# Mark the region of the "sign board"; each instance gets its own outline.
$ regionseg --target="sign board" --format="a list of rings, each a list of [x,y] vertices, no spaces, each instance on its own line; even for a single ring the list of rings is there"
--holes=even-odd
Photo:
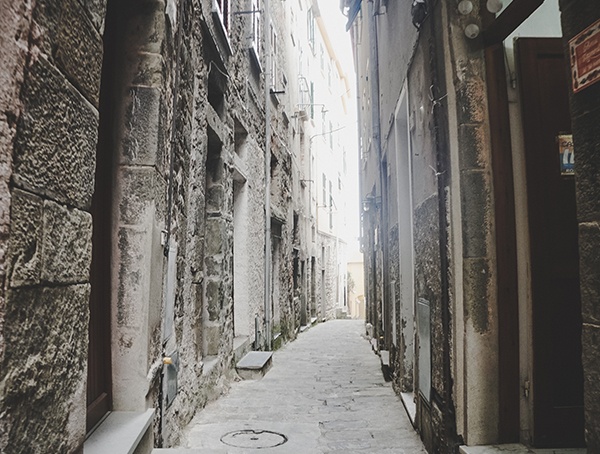
[[[568,134],[560,134],[557,138],[559,149],[560,165],[561,171],[561,175],[574,175],[574,153],[573,140],[572,135]]]
[[[576,93],[599,81],[600,79],[600,19],[573,38],[569,42],[569,49],[573,88],[573,92]]]

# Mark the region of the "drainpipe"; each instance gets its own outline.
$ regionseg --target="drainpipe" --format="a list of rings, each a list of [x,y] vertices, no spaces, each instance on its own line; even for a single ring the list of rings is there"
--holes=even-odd
[[[364,145],[362,129],[362,115],[360,107],[361,106],[360,85],[360,77],[358,69],[358,44],[354,44],[355,66],[356,107],[357,115],[357,138],[359,146],[359,152],[357,158],[358,162],[359,180],[359,195],[360,225],[360,251],[362,252],[366,250],[367,239],[365,237],[365,221],[366,217],[363,207],[363,200],[366,195],[364,192],[364,181],[365,176],[362,171],[363,161]],[[369,323],[373,321],[369,319],[369,312],[366,305],[372,303],[367,299],[365,302],[365,323]],[[368,275],[366,266],[369,261],[365,261],[363,255],[363,277]],[[365,286],[364,291],[364,295],[370,295],[367,278],[364,282]]]
[[[369,70],[371,98],[371,106],[372,142],[377,160],[378,166],[380,186],[379,191],[381,198],[380,218],[381,222],[380,229],[380,236],[381,246],[385,255],[386,247],[387,228],[385,228],[386,222],[386,201],[383,192],[384,178],[381,159],[382,159],[381,140],[380,113],[380,100],[378,47],[377,36],[376,11],[373,0],[368,0],[368,8],[367,17],[369,29],[369,53],[370,59],[369,66]],[[375,306],[374,315],[374,328],[378,339],[381,335],[378,328],[380,322]],[[383,319],[385,310],[383,298],[385,294],[386,278],[384,274],[383,279],[383,288],[381,293],[382,301],[381,308]],[[376,269],[377,261],[375,258],[374,277],[374,295],[377,295],[377,273]],[[384,265],[381,271],[383,274],[386,264],[386,258],[384,255]],[[376,258],[376,250],[373,248],[374,257]],[[376,305],[376,300],[372,302]]]
[[[442,19],[437,15],[438,10],[434,7],[430,14],[431,28],[428,45],[432,51],[430,58],[430,68],[432,77],[433,95],[438,101],[433,103],[434,139],[436,158],[436,168],[438,196],[439,224],[439,245],[441,276],[441,297],[442,339],[441,353],[443,360],[442,371],[445,388],[442,396],[443,401],[438,403],[443,413],[443,428],[448,445],[455,450],[459,443],[457,439],[456,416],[452,393],[452,373],[451,369],[452,353],[451,346],[452,322],[450,309],[451,305],[449,272],[451,259],[448,247],[450,234],[448,227],[448,189],[450,185],[449,139],[448,110],[448,104],[439,102],[443,98],[446,85],[444,58],[439,49],[443,48],[443,37],[442,28],[436,26],[437,21]]]
[[[381,159],[380,128],[380,114],[379,91],[379,70],[377,34],[377,29],[375,15],[374,0],[368,0],[368,11],[367,16],[369,28],[369,33],[370,79],[371,100],[372,110],[371,108],[372,131],[372,137],[377,157]]]
[[[270,101],[271,51],[270,35],[269,6],[269,0],[263,0],[263,31],[265,55],[264,87],[265,101],[265,203],[265,249],[264,272],[264,305],[266,349],[270,351],[272,346],[271,307],[271,269],[272,265],[271,248],[271,196],[270,192],[271,178],[270,174],[271,168],[271,148],[270,144],[271,138],[270,109],[269,111]]]

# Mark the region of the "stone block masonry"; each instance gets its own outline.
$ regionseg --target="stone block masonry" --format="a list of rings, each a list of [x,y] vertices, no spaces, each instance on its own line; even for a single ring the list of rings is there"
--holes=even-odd
[[[371,350],[369,342],[360,335],[364,332],[364,322],[353,320],[333,320],[316,326],[299,335],[298,340],[273,353],[273,366],[261,380],[240,381],[233,385],[228,395],[210,404],[191,423],[180,446],[205,452],[249,452],[249,448],[268,447],[257,443],[268,441],[267,432],[284,435],[286,441],[279,446],[272,447],[267,451],[287,453],[329,453],[356,452],[425,454],[425,450],[410,422],[399,399],[395,396],[390,383],[386,383],[381,373],[379,359]],[[225,434],[253,430],[257,445],[232,445],[221,442]],[[242,434],[229,440],[249,441]]]
[[[600,452],[600,359],[600,267],[598,257],[600,245],[600,181],[598,177],[600,166],[600,131],[597,126],[600,119],[600,84],[597,83],[575,94],[570,87],[573,138],[577,155],[575,166],[576,182],[577,212],[579,228],[580,280],[582,311],[582,351],[584,380],[585,435],[588,452]],[[561,0],[560,4],[563,35],[566,42],[600,19],[600,9],[597,4],[579,0]]]
[[[101,30],[103,22],[104,1],[84,3],[69,0],[58,4],[42,1],[33,5],[4,3],[5,18],[0,24],[2,61],[0,102],[2,106],[0,156],[0,381],[0,451],[6,453],[77,452],[85,437],[85,394],[92,225],[90,210],[93,190],[98,123],[98,111],[102,54]]]
[[[267,73],[247,50],[251,16],[238,14],[225,21],[214,10],[213,0],[40,0],[17,5],[5,0],[0,28],[0,229],[0,453],[81,453],[89,429],[108,411],[149,414],[155,419],[142,444],[175,445],[195,412],[224,392],[234,378],[233,344],[265,348],[267,325],[273,324],[284,341],[294,339],[299,328],[299,298],[293,299],[294,253],[308,263],[309,245],[294,239],[294,212],[312,212],[294,192],[308,175],[293,175],[296,154],[286,139],[293,136],[300,146],[298,121],[289,121],[298,99],[264,96]],[[265,320],[265,261],[272,259],[272,308],[273,320]],[[275,2],[272,13],[279,37],[287,36],[285,6]],[[264,146],[272,145],[272,184],[266,187]],[[265,225],[276,225],[271,251],[265,251]],[[265,219],[265,191],[272,191],[272,219]],[[265,138],[265,109],[269,109],[273,136]],[[335,278],[327,275],[327,299],[333,299]],[[284,67],[288,62],[283,52],[275,63]],[[169,366],[163,366],[163,358],[171,358]],[[312,284],[312,301],[318,296]]]
[[[93,189],[93,177],[95,165],[95,151],[97,140],[98,112],[70,83],[62,73],[42,56],[29,69],[23,95],[24,101],[23,113],[19,122],[14,159],[14,171],[13,178],[18,186],[45,197],[89,211]],[[56,112],[63,113],[57,117]]]
[[[90,289],[89,284],[82,284],[49,288],[38,287],[9,290],[7,294],[7,310],[5,316],[10,323],[5,325],[4,338],[8,341],[2,363],[3,376],[2,413],[3,426],[7,429],[7,445],[2,448],[2,452],[13,453],[73,452],[83,440],[75,436],[85,436],[84,427],[78,427],[77,418],[85,417],[81,403],[85,380],[87,344],[87,307]]]

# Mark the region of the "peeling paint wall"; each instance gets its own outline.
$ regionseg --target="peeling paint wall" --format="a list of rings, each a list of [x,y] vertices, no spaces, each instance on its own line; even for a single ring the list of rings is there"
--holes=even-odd
[[[385,336],[384,348],[391,350],[395,389],[417,393],[417,425],[428,448],[434,452],[453,452],[459,439],[456,430],[455,402],[462,409],[462,402],[454,401],[452,380],[463,380],[462,371],[455,368],[455,355],[462,354],[463,346],[454,343],[455,317],[468,325],[470,365],[478,370],[469,372],[470,386],[481,391],[470,396],[470,435],[476,440],[492,440],[497,400],[494,393],[497,385],[489,376],[495,369],[494,337],[496,332],[493,230],[493,210],[487,129],[487,112],[482,53],[465,41],[460,22],[466,20],[451,6],[428,1],[429,14],[418,32],[410,21],[409,7],[389,1],[376,15],[379,64],[380,127],[383,157],[374,156],[369,77],[369,39],[366,15],[368,10],[364,1],[362,15],[358,17],[352,31],[359,77],[359,95],[362,122],[362,199],[386,191],[375,214],[368,212],[363,218],[363,242],[369,303],[368,318],[375,326],[375,337]],[[400,191],[407,192],[398,169],[404,147],[395,130],[406,114],[397,112],[405,80],[407,85],[408,125],[410,148],[410,186],[412,213],[407,213],[397,202]],[[414,301],[403,302],[401,267],[402,253],[398,239],[400,222],[407,215],[412,219],[414,266]],[[456,298],[464,299],[453,290],[457,286],[464,291],[465,313],[455,313]],[[455,273],[454,268],[465,256],[465,273]],[[414,341],[415,359],[408,364],[406,360]],[[455,231],[463,233],[457,242],[453,242]],[[450,122],[449,117],[458,117],[458,122]],[[379,240],[379,233],[388,237]]]

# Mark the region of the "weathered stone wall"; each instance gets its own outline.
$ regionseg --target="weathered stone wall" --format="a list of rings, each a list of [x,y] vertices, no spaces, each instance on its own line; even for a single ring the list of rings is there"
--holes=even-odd
[[[484,52],[479,41],[465,39],[464,28],[477,14],[477,8],[470,17],[462,15],[453,7],[442,8],[443,23],[447,24],[442,34],[447,41],[446,60],[447,67],[448,115],[453,118],[451,138],[456,147],[451,153],[456,171],[452,176],[453,188],[460,190],[453,194],[453,203],[460,204],[460,226],[454,226],[461,236],[453,254],[455,258],[451,267],[461,266],[462,281],[454,283],[463,291],[462,300],[453,302],[455,309],[453,325],[457,332],[455,356],[465,355],[464,363],[453,370],[456,395],[459,387],[465,394],[456,397],[462,416],[460,433],[468,445],[497,443],[499,433],[498,370],[498,317],[495,220],[492,165]]]
[[[13,5],[9,2],[2,2],[6,13],[0,24],[0,50],[4,68],[0,75],[1,79],[0,100],[3,114],[0,118],[0,151],[0,313],[3,314],[5,291],[4,280],[6,276],[6,251],[8,240],[10,220],[10,194],[9,183],[12,172],[12,152],[16,130],[15,120],[19,117],[21,106],[19,95],[20,88],[23,82],[25,67],[25,63],[29,49],[29,30],[31,26],[31,7]],[[0,315],[0,334],[2,331],[2,316]],[[3,344],[0,344],[0,358],[3,350]]]
[[[198,18],[193,13],[196,2],[179,2],[177,15],[166,17],[169,42],[164,59],[169,80],[166,90],[169,117],[161,119],[175,130],[167,129],[171,141],[167,149],[173,162],[172,197],[171,215],[172,247],[177,244],[176,270],[177,284],[174,297],[174,341],[168,341],[164,352],[169,355],[176,351],[179,360],[177,377],[178,393],[172,405],[163,411],[162,420],[163,428],[155,423],[155,437],[161,446],[171,446],[179,439],[182,429],[192,417],[198,404],[206,400],[210,389],[203,378],[202,314],[203,291],[202,287],[205,217],[205,188],[207,149],[206,117],[203,113],[200,119],[196,110],[199,103],[206,104],[205,72],[203,60]]]
[[[305,292],[312,288],[308,227],[295,237],[294,210],[301,211],[306,200],[293,194],[300,185],[292,179],[293,155],[288,146],[302,144],[290,121],[293,98],[271,97],[267,104],[271,114],[272,186],[265,189],[265,69],[258,66],[248,50],[252,15],[232,15],[229,30],[224,30],[210,0],[112,0],[105,18],[105,2],[39,1],[33,5],[4,5],[6,14],[0,21],[2,60],[7,62],[0,75],[0,384],[0,452],[76,452],[84,441],[86,428],[86,378],[92,227],[91,205],[100,129],[110,145],[107,160],[112,166],[111,259],[112,377],[114,410],[140,411],[155,408],[154,441],[161,447],[175,444],[196,410],[221,393],[233,377],[234,310],[247,310],[248,336],[253,341],[255,313],[258,317],[264,346],[265,190],[271,190],[273,221],[281,225],[277,260],[278,310],[282,339],[294,339],[300,323],[301,299],[293,296],[295,246],[305,261]],[[244,188],[245,299],[234,302],[234,231],[236,186]],[[167,409],[163,356],[174,356],[179,394]],[[272,16],[279,38],[286,37],[283,4],[275,3]],[[111,56],[101,74],[103,52],[102,33]],[[280,69],[288,66],[285,53],[276,56]],[[329,277],[329,287],[334,289],[337,277]],[[233,2],[234,9],[247,9]]]
[[[415,377],[420,394],[418,401],[418,425],[421,429],[426,447],[433,452],[454,452],[456,445],[454,406],[452,394],[452,379],[450,370],[452,337],[451,302],[449,298],[452,255],[458,253],[449,247],[449,232],[453,222],[447,211],[450,198],[449,186],[451,179],[459,177],[450,173],[448,107],[443,50],[444,35],[440,33],[442,8],[438,3],[429,13],[427,20],[421,27],[419,39],[408,74],[409,115],[414,126],[410,133],[412,148],[413,214],[415,295],[417,326]],[[423,351],[420,343],[426,341],[429,335],[430,352]]]
[[[1,47],[3,65],[0,101],[2,105],[0,167],[0,277],[2,285],[0,295],[0,451],[8,453],[75,452],[85,437],[85,393],[89,283],[92,226],[90,208],[94,185],[95,151],[97,137],[104,2],[86,3],[67,1],[59,3],[41,1],[34,5],[3,2],[2,37]]]
[[[175,213],[174,222],[179,250],[175,323],[180,360],[178,397],[165,414],[166,429],[163,446],[171,446],[177,442],[183,428],[196,411],[221,393],[233,377],[233,347],[234,275],[233,270],[234,238],[234,177],[242,181],[246,192],[244,226],[248,243],[244,245],[248,256],[245,299],[235,306],[235,310],[244,310],[251,314],[248,318],[252,326],[245,329],[253,335],[254,314],[263,314],[264,230],[264,153],[261,149],[264,142],[264,109],[260,87],[247,82],[256,75],[247,51],[249,22],[248,15],[233,16],[227,43],[223,36],[221,24],[212,12],[212,2],[191,2],[183,16],[186,35],[182,41],[192,43],[183,50],[179,111],[181,124],[176,125],[178,150],[176,164]],[[213,100],[222,96],[222,104]]]
[[[389,231],[388,245],[389,255],[388,271],[390,282],[390,304],[395,305],[395,309],[390,310],[395,319],[392,323],[396,323],[396,340],[391,332],[390,359],[393,372],[393,384],[397,392],[409,392],[413,391],[413,369],[412,364],[406,361],[406,355],[412,356],[412,352],[407,352],[407,344],[413,345],[413,340],[406,338],[407,334],[405,328],[409,325],[413,325],[415,318],[403,318],[400,306],[401,302],[400,249],[398,231],[398,224],[394,224]]]
[[[577,151],[576,169],[577,202],[579,230],[580,268],[583,330],[582,337],[584,380],[585,433],[588,452],[600,452],[600,258],[600,181],[598,176],[600,172],[600,131],[597,126],[600,119],[600,84],[597,83],[577,93],[573,93],[570,86],[573,140]],[[589,26],[600,19],[600,7],[597,3],[577,0],[560,0],[560,6],[562,13],[562,27],[565,46],[565,55],[569,55],[568,48],[568,41]]]
[[[20,117],[22,105],[19,95],[25,74],[25,62],[28,57],[31,22],[31,6],[17,5],[5,0],[2,4],[5,13],[0,21],[0,59],[3,63],[3,69],[0,73],[0,136],[0,362],[4,356],[5,344],[4,326],[5,322],[6,300],[7,251],[10,229],[11,192],[9,185],[12,172],[12,167],[14,140],[17,130],[16,119]],[[7,445],[8,427],[0,409],[0,450]]]
[[[430,30],[428,25],[421,31],[420,45],[416,48],[408,78],[409,96],[409,111],[416,128],[411,132],[412,156],[414,256],[415,297],[417,336],[415,348],[416,352],[415,375],[416,388],[423,397],[418,397],[417,402],[419,415],[417,424],[422,433],[425,446],[431,451],[438,442],[436,434],[442,432],[441,427],[435,425],[433,415],[439,402],[434,403],[433,396],[443,394],[442,375],[442,328],[440,315],[442,299],[440,248],[438,182],[434,171],[437,167],[433,112],[433,107],[427,96],[428,88],[432,83],[429,49],[426,45]],[[428,352],[422,344],[426,338],[418,334],[428,332],[431,346]],[[423,318],[418,318],[424,307],[428,308]],[[428,377],[429,384],[421,378]]]

